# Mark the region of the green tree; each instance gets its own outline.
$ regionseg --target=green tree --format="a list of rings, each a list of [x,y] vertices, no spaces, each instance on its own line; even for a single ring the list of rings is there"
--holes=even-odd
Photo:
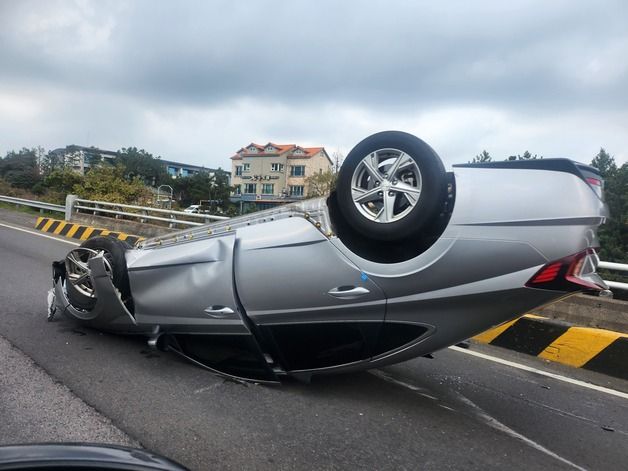
[[[30,149],[24,148],[18,152],[12,151],[8,152],[4,158],[0,160],[0,176],[11,185],[17,188],[30,189],[34,187],[41,179],[39,172],[37,154],[37,149]]]
[[[65,160],[65,155],[62,153],[56,153],[52,151],[49,151],[41,157],[39,164],[41,174],[45,177],[50,175],[52,172],[65,169],[67,166]]]
[[[628,163],[618,168],[613,157],[602,148],[590,164],[599,170],[605,181],[604,195],[610,214],[609,219],[600,228],[598,232],[601,247],[600,256],[602,260],[614,262],[628,263]]]
[[[94,168],[99,166],[108,165],[113,165],[109,161],[103,158],[97,148],[93,147],[89,148],[94,150],[83,150],[84,159],[84,163],[87,168]]]
[[[171,180],[171,184],[175,192],[175,198],[179,201],[181,206],[185,207],[193,204],[197,204],[203,200],[217,201],[224,211],[229,207],[230,203],[229,198],[232,189],[228,184],[228,173],[221,169],[219,169],[212,174],[208,172],[202,172],[186,177],[182,177]]]
[[[480,154],[476,155],[471,162],[471,163],[475,163],[488,162],[492,161],[492,158],[489,153],[485,150],[483,150]]]
[[[66,167],[67,168],[56,169],[51,172],[48,176],[44,178],[43,185],[49,190],[65,194],[71,193],[76,185],[81,185],[84,180],[83,176],[71,169]]]
[[[606,152],[604,148],[600,148],[599,152],[594,158],[591,163],[591,165],[597,168],[604,179],[610,178],[615,176],[618,170],[617,166],[613,157]]]
[[[117,162],[125,167],[125,176],[130,179],[137,177],[141,179],[146,185],[155,186],[165,183],[170,183],[170,178],[160,158],[156,158],[151,154],[142,149],[138,149],[135,147],[123,148],[118,152]]]
[[[305,183],[307,188],[307,197],[317,197],[329,195],[335,188],[337,177],[337,173],[334,173],[330,170],[322,173],[317,173],[305,179]]]
[[[544,157],[542,156],[537,156],[537,154],[532,155],[527,149],[522,155],[513,155],[509,156],[506,160],[512,161],[519,160],[528,160],[541,159]]]
[[[214,173],[211,189],[211,197],[210,199],[219,201],[219,205],[225,210],[231,206],[230,197],[233,188],[229,184],[229,179],[230,173],[219,167]]]
[[[89,171],[85,176],[82,182],[73,186],[73,190],[80,198],[117,203],[147,205],[152,203],[152,192],[143,184],[142,180],[136,177],[129,181],[125,177],[125,168],[120,165],[116,166],[103,166],[97,167]]]

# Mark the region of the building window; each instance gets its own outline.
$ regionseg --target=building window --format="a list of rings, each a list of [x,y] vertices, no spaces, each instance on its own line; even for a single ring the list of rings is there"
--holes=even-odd
[[[291,171],[290,176],[295,177],[301,177],[305,175],[305,166],[301,165],[297,166],[291,166]]]
[[[248,148],[249,153],[257,153],[257,148],[253,146],[252,146]]]
[[[236,176],[240,176],[242,175],[242,171],[243,169],[242,165],[237,165],[235,168],[235,174]]]
[[[244,163],[242,167],[242,171],[245,172],[249,172],[250,170],[250,163]]]
[[[280,163],[271,163],[271,171],[274,172],[282,172],[284,168],[284,165]]]
[[[254,183],[246,183],[245,186],[244,193],[247,194],[255,194],[256,192],[256,184]]]
[[[178,172],[177,173],[177,168],[172,166],[168,166],[167,169],[168,174],[172,176],[176,176]]]
[[[235,195],[241,195],[241,185],[235,185],[234,187],[234,191]]]
[[[304,186],[302,185],[297,185],[295,186],[290,186],[290,196],[303,196],[304,192]]]
[[[271,153],[275,151],[275,148],[271,146],[267,146],[265,150],[267,153]]]
[[[270,184],[266,183],[262,185],[262,194],[270,195],[274,194],[274,184]]]

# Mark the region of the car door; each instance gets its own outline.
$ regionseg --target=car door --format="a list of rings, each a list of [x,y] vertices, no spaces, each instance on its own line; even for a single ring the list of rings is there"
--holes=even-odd
[[[209,326],[214,324],[219,330],[239,329],[243,324],[238,312],[238,307],[233,287],[233,249],[235,238],[234,234],[228,234],[224,236],[195,241],[186,241],[154,249],[133,252],[127,261],[129,277],[135,305],[135,314],[138,322],[165,325]]]
[[[150,250],[129,252],[127,260],[130,283],[135,307],[135,317],[138,324],[157,325],[171,336],[170,348],[191,360],[221,374],[258,381],[277,381],[264,356],[236,298],[233,280],[233,252],[236,234],[230,233],[222,236],[193,241],[188,241]]]
[[[238,229],[235,253],[235,276],[237,293],[247,316],[259,329],[266,341],[274,346],[284,365],[291,371],[325,368],[366,360],[371,357],[385,314],[385,295],[372,280],[330,243],[328,238],[310,221],[299,217],[293,217]]]

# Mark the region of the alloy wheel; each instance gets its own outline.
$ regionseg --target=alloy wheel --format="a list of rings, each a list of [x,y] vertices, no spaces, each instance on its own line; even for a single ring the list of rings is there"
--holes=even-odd
[[[402,219],[408,215],[419,201],[422,187],[422,176],[419,167],[414,159],[403,151],[396,149],[387,148],[377,150],[364,157],[356,167],[353,173],[351,181],[351,192],[353,203],[361,214],[369,220],[380,223],[391,223]]]
[[[93,258],[102,254],[106,271],[112,279],[113,274],[110,260],[108,258],[108,252],[101,250],[95,250],[87,248],[77,248],[68,253],[65,260],[66,268],[66,275],[67,279],[76,289],[80,293],[91,298],[95,298],[95,292],[91,275],[91,271],[88,265],[88,261]]]

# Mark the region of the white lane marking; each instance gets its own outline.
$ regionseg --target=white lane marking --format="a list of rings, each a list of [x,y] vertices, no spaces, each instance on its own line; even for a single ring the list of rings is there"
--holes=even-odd
[[[522,441],[529,446],[580,471],[586,471],[585,469],[570,461],[560,456],[536,442],[512,429],[491,416],[469,399],[461,394],[457,393],[459,400],[471,407],[477,416],[485,422],[489,426],[514,438]]]
[[[594,390],[625,399],[628,399],[628,393],[623,392],[578,380],[532,367],[518,363],[484,354],[479,352],[461,348],[456,346],[451,346],[449,349],[488,360],[497,363],[523,370],[535,373],[561,381],[582,387]]]
[[[435,397],[431,395],[424,393],[417,393],[420,395],[429,399],[433,400],[438,401],[438,398]]]
[[[420,392],[425,391],[424,389],[405,382],[399,380],[395,378],[383,371],[378,369],[374,369],[369,371],[369,373],[384,380],[411,390],[416,392]]]
[[[421,396],[435,401],[439,401],[439,399],[433,395],[427,394],[425,389],[412,385],[412,384],[401,381],[395,378],[381,370],[375,369],[368,372],[384,380],[411,390]],[[448,407],[442,406],[446,408]]]
[[[585,469],[566,459],[510,428],[491,416],[478,406],[460,393],[455,394],[461,402],[471,407],[475,415],[477,416],[487,425],[512,437],[522,441],[529,446],[558,460],[581,471],[585,471]],[[439,401],[436,397],[424,393],[425,389],[397,379],[382,370],[377,369],[368,371],[369,373],[386,381],[410,390],[419,395],[425,397]],[[455,412],[456,410],[448,406],[438,403],[439,407]]]
[[[36,232],[21,228],[1,223],[0,222],[0,226],[8,228],[38,236],[46,238],[76,246],[79,246],[80,244],[75,242],[55,237],[50,236],[39,232]]]

